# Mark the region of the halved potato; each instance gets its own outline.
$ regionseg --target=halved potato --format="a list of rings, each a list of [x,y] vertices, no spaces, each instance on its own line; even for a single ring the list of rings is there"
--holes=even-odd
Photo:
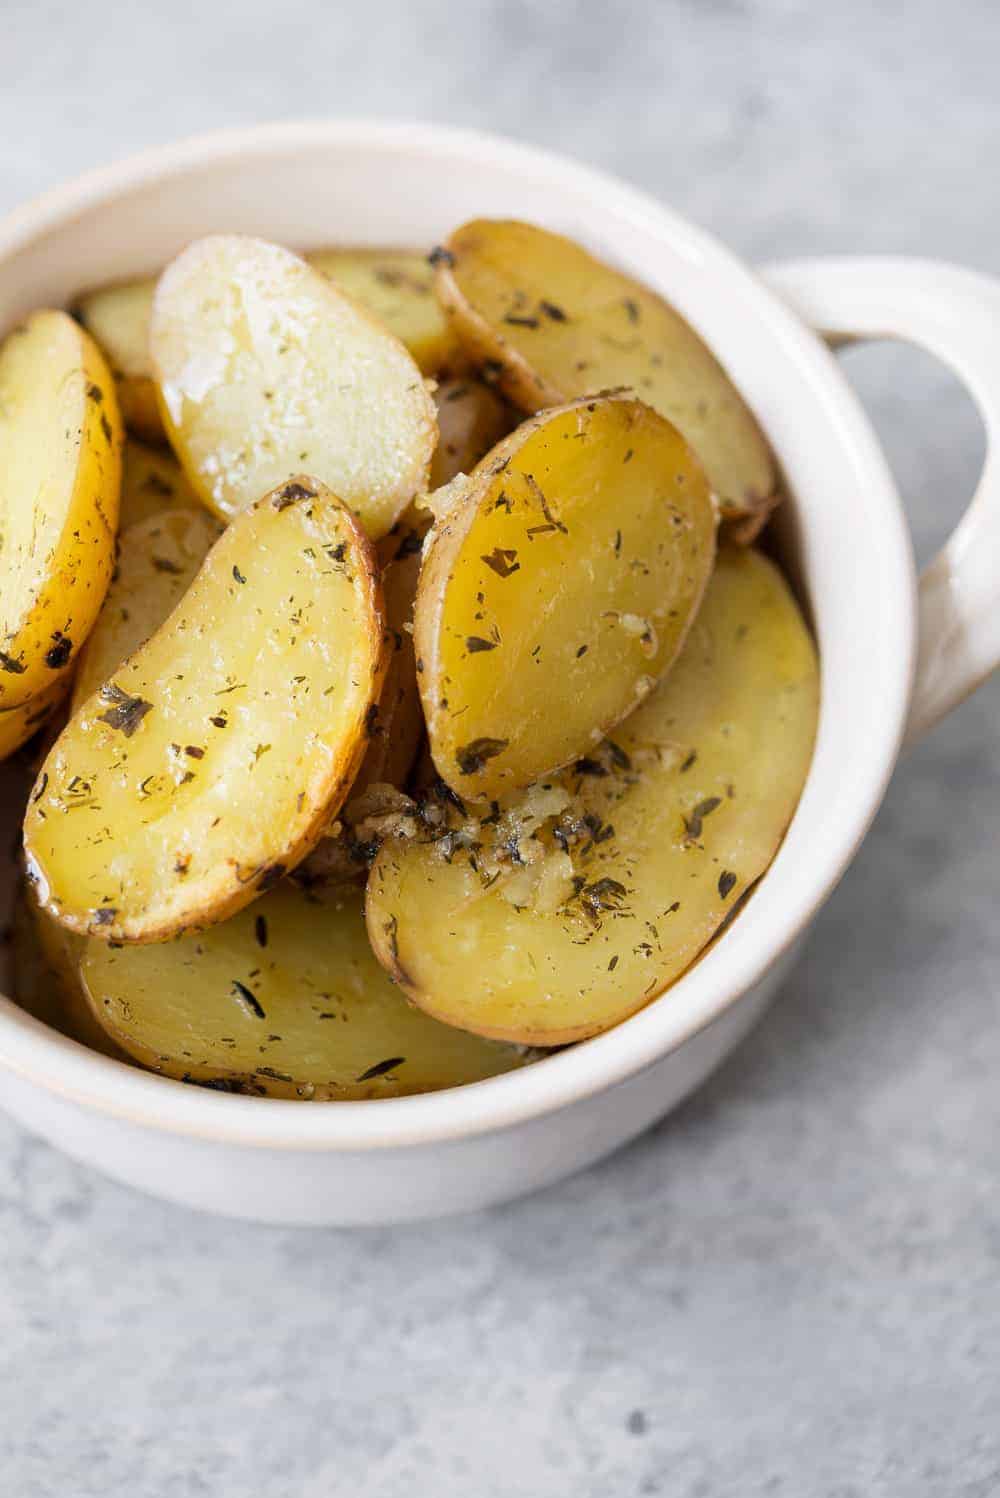
[[[12,923],[13,995],[19,1006],[44,1023],[93,1050],[120,1059],[129,1059],[114,1043],[95,1018],[82,986],[79,967],[86,940],[68,931],[39,909],[33,898],[31,888],[20,890],[15,902]]]
[[[6,759],[24,744],[50,720],[66,697],[70,687],[70,678],[64,675],[27,702],[13,708],[0,708],[0,761]]]
[[[434,762],[445,781],[465,797],[488,798],[524,786],[581,754],[645,698],[679,651],[712,568],[717,514],[706,479],[690,448],[667,420],[631,396],[609,395],[543,413],[521,426],[485,460],[432,531],[425,552],[414,614],[420,688]]]
[[[452,481],[459,473],[469,473],[476,465],[510,430],[512,425],[509,410],[490,388],[471,376],[464,379],[451,380],[439,386],[434,395],[438,418],[439,440],[431,466],[430,487],[437,489]]]
[[[219,523],[200,506],[192,510],[169,510],[129,527],[120,534],[117,568],[96,623],[80,655],[73,686],[72,709],[73,713],[106,682],[110,681],[123,662],[160,628],[187,591],[221,531]]]
[[[160,414],[148,342],[149,321],[156,284],[154,277],[103,287],[80,298],[75,307],[75,315],[96,341],[106,356],[115,380],[121,413],[126,426],[147,441],[162,443],[167,440]]]
[[[167,449],[150,447],[130,437],[125,443],[119,523],[121,530],[173,508],[203,509],[203,501],[190,484],[175,457]]]
[[[770,449],[754,417],[717,359],[677,311],[639,282],[600,261],[570,239],[519,221],[478,219],[464,224],[437,254],[437,293],[464,345],[512,401],[528,413],[598,390],[626,387],[674,422],[699,456],[727,518],[769,511],[777,497],[776,470]]]
[[[367,884],[367,922],[376,954],[412,1000],[441,1020],[484,1035],[546,1046],[573,1041],[607,1029],[662,992],[687,968],[771,861],[797,803],[809,767],[817,719],[819,682],[815,649],[791,593],[774,565],[755,552],[724,549],[679,662],[649,699],[606,741],[568,770],[478,820],[448,800],[440,801],[425,837],[384,842]]]
[[[221,920],[259,894],[310,851],[350,787],[361,759],[386,664],[382,604],[372,549],[351,514],[316,480],[299,476],[245,511],[218,540],[191,587],[164,625],[76,713],[43,764],[25,819],[26,866],[41,905],[72,930],[117,941],[156,941]]]
[[[321,250],[308,253],[304,259],[367,309],[406,346],[423,374],[443,378],[461,371],[468,364],[462,347],[434,295],[434,271],[426,255],[418,251],[363,248]]]
[[[170,439],[194,487],[219,517],[230,518],[263,493],[303,470],[313,473],[355,511],[373,540],[384,533],[425,485],[437,434],[434,404],[415,363],[403,345],[322,274],[288,251],[263,241],[237,236],[213,236],[193,243],[166,268],[158,283],[150,330],[150,347]]]
[[[376,962],[367,940],[360,889],[339,889],[320,900],[287,883],[266,894],[255,906],[203,935],[156,946],[120,948],[89,942],[82,963],[83,980],[96,1017],[116,1043],[147,1068],[178,1078],[251,1094],[320,1100],[374,1098],[424,1092],[473,1082],[519,1067],[528,1059],[521,1048],[484,1040],[436,1023],[410,1006]]]
[[[25,704],[63,677],[97,616],[112,572],[121,480],[121,426],[111,375],[95,343],[65,312],[40,310],[8,335],[0,350],[0,710]]]

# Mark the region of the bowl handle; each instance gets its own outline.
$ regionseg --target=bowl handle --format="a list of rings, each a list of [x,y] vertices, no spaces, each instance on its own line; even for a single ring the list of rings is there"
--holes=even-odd
[[[941,551],[925,569],[919,582],[919,655],[905,742],[913,743],[972,692],[1000,663],[1000,280],[945,263],[894,257],[840,257],[789,261],[764,267],[764,280],[834,347],[878,338],[911,341],[935,355],[959,375],[979,407],[986,431],[986,456],[981,478],[969,507]]]

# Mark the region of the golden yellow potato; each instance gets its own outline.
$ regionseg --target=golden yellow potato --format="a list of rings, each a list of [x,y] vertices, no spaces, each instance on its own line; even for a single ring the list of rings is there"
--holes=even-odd
[[[467,363],[462,347],[434,295],[434,272],[426,254],[417,251],[365,248],[320,250],[308,253],[304,258],[370,312],[405,345],[423,374],[443,378],[461,371]]]
[[[37,907],[29,889],[21,889],[15,901],[12,924],[13,997],[20,1007],[44,1023],[93,1050],[118,1059],[128,1059],[98,1023],[85,996],[79,972],[79,963],[87,940],[66,930]]]
[[[0,348],[0,710],[27,704],[65,675],[98,614],[113,568],[121,473],[121,427],[111,375],[95,343],[65,312],[40,310],[11,333]]]
[[[106,682],[110,681],[124,661],[159,629],[183,597],[221,531],[219,523],[201,507],[191,510],[168,510],[121,531],[117,567],[97,621],[80,655],[73,685],[72,709],[73,713]]]
[[[155,946],[120,948],[89,941],[82,965],[83,980],[95,1015],[115,1042],[146,1067],[171,1076],[250,1094],[321,1100],[389,1097],[463,1085],[519,1067],[528,1059],[521,1048],[480,1039],[438,1024],[410,1006],[375,961],[366,936],[360,891],[350,887],[318,899],[286,883],[232,919],[206,933]]]
[[[512,423],[507,407],[488,386],[470,376],[463,379],[451,380],[439,386],[434,395],[438,418],[439,440],[431,466],[430,486],[432,490],[443,487],[461,473],[469,473],[476,465],[511,429]]]
[[[331,819],[353,780],[367,743],[366,727],[378,700],[386,664],[382,602],[372,549],[351,514],[316,480],[299,476],[242,513],[216,543],[191,587],[162,627],[76,713],[47,757],[31,797],[24,828],[27,869],[41,905],[70,929],[116,941],[156,941],[221,920],[254,898],[306,855]]]
[[[166,438],[160,414],[148,343],[149,321],[156,282],[154,277],[105,286],[79,299],[74,310],[77,317],[99,345],[108,361],[115,380],[121,415],[128,429],[147,441],[163,443]]]
[[[815,648],[791,593],[775,566],[756,552],[724,549],[679,661],[650,698],[607,739],[571,768],[478,818],[440,797],[423,836],[383,842],[368,880],[367,923],[376,954],[411,999],[440,1020],[483,1035],[547,1046],[573,1041],[607,1029],[661,993],[687,968],[772,860],[797,803],[810,764],[818,712],[819,682]]]
[[[373,540],[385,533],[426,483],[437,435],[434,403],[412,358],[401,343],[323,275],[289,251],[263,241],[237,236],[214,236],[193,243],[166,268],[157,286],[150,329],[150,348],[168,434],[193,486],[220,518],[229,518],[298,471],[312,472],[357,514]]]
[[[528,413],[597,391],[626,386],[672,421],[699,455],[726,517],[768,512],[777,498],[776,470],[770,449],[754,417],[727,374],[700,337],[668,303],[640,283],[600,261],[569,239],[519,221],[480,219],[462,225],[436,254],[438,296],[471,355],[514,403]]]
[[[121,530],[173,508],[202,509],[203,505],[200,497],[189,483],[175,457],[167,449],[150,447],[130,437],[125,443],[119,524]]]
[[[27,742],[41,729],[52,720],[56,712],[68,694],[71,683],[70,677],[64,674],[28,702],[12,708],[0,708],[0,761],[7,759]]]
[[[524,786],[582,754],[647,696],[680,649],[712,568],[717,514],[705,476],[690,449],[670,422],[631,396],[610,395],[545,412],[518,428],[477,469],[454,505],[437,522],[426,545],[414,615],[418,676],[432,755],[442,778],[462,795],[482,800]]]

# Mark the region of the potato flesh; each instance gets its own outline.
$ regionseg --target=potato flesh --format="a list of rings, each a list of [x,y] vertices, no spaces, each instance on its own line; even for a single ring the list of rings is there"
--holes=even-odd
[[[582,754],[639,703],[674,659],[699,602],[714,558],[716,517],[707,481],[692,453],[672,425],[640,402],[615,395],[548,412],[521,427],[476,471],[464,495],[431,533],[417,595],[414,624],[420,685],[433,759],[443,779],[463,796],[487,799],[524,786]]]
[[[512,424],[508,409],[489,387],[471,377],[445,382],[434,393],[438,416],[439,439],[431,467],[430,485],[432,490],[440,488],[462,473],[469,473],[478,463],[510,430]]]
[[[203,501],[190,484],[176,459],[168,450],[151,447],[130,437],[125,443],[119,524],[121,530],[159,515],[170,508],[203,509]]]
[[[463,225],[447,241],[448,260],[439,261],[437,291],[462,340],[512,401],[529,413],[598,390],[627,387],[674,423],[697,452],[727,517],[765,511],[773,505],[777,481],[773,457],[756,420],[717,359],[680,314],[647,287],[598,260],[573,241],[530,224],[504,220],[476,220]]]
[[[568,805],[560,820],[566,852],[549,827],[524,850],[529,870],[509,864],[493,882],[482,851],[463,849],[462,841],[384,843],[368,880],[367,919],[376,953],[414,1001],[441,1020],[481,1034],[539,1045],[566,1043],[608,1029],[667,988],[691,963],[770,862],[795,809],[810,763],[818,710],[818,669],[812,641],[787,586],[772,564],[755,552],[722,551],[702,608],[678,662],[653,695],[584,764],[550,782]],[[555,886],[556,897],[540,902],[530,884]],[[470,823],[464,841],[482,842],[488,830]]]
[[[24,744],[49,721],[68,693],[70,685],[70,678],[64,675],[29,701],[16,707],[0,709],[0,761],[6,759]]]
[[[125,942],[163,940],[191,926],[204,927],[239,909],[306,854],[336,811],[365,751],[367,715],[379,696],[384,668],[382,603],[371,548],[350,513],[315,480],[299,477],[243,513],[219,539],[185,597],[161,629],[114,674],[113,683],[83,703],[45,760],[25,818],[25,851],[41,904],[71,929]]]
[[[264,493],[305,468],[329,486],[360,518],[371,538],[381,537],[425,484],[436,439],[435,406],[407,349],[316,270],[281,247],[239,236],[215,236],[194,243],[167,267],[158,284],[150,331],[150,345],[169,436],[195,489],[221,518],[230,518]]]
[[[164,442],[165,434],[159,411],[148,340],[149,323],[156,283],[154,277],[107,286],[80,298],[76,308],[77,316],[105,354],[115,379],[121,413],[127,427],[150,442]]]
[[[306,254],[305,260],[367,309],[406,346],[423,374],[438,377],[461,370],[466,362],[462,347],[434,295],[434,273],[426,255],[418,251],[364,248],[319,250]]]
[[[251,908],[198,937],[189,936],[168,944],[118,949],[93,941],[87,943],[81,972],[94,1013],[114,1041],[145,1066],[168,1075],[268,1096],[315,1099],[379,1098],[463,1085],[525,1064],[521,1049],[480,1039],[439,1024],[411,1007],[376,962],[367,940],[360,890],[340,890],[319,902],[288,884],[271,891]]]
[[[64,675],[97,616],[112,572],[121,475],[121,430],[111,375],[93,340],[63,312],[41,310],[10,334],[0,349],[0,709],[26,704]]]
[[[117,568],[98,619],[80,655],[73,686],[72,708],[74,712],[114,674],[125,660],[160,628],[188,590],[221,530],[218,523],[203,509],[168,511],[123,530],[120,537]]]

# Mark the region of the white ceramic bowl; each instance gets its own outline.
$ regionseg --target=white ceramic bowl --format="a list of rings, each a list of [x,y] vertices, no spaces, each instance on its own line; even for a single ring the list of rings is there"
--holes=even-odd
[[[921,732],[972,688],[1000,660],[1000,485],[995,466],[1000,367],[991,332],[1000,324],[1000,283],[940,264],[872,260],[798,263],[756,277],[707,236],[635,190],[572,162],[496,139],[434,127],[334,121],[224,133],[151,152],[59,189],[0,223],[0,333],[36,305],[65,303],[86,286],[155,269],[189,240],[210,231],[246,231],[305,249],[331,243],[431,244],[462,219],[481,214],[528,218],[577,237],[667,295],[707,338],[757,412],[781,461],[794,501],[779,524],[787,555],[810,605],[822,655],[823,699],[816,754],[800,806],[780,852],[743,916],[669,992],[614,1030],[519,1072],[445,1093],[390,1101],[311,1105],[217,1094],[127,1068],[56,1035],[0,997],[0,1100],[19,1121],[80,1159],[147,1191],[213,1211],[282,1224],[379,1222],[462,1211],[534,1190],[605,1155],[661,1116],[702,1080],[757,1019],[793,959],[796,942],[846,867],[878,806],[905,734]],[[888,335],[914,338],[953,364],[980,399],[992,446],[978,496],[958,531],[917,588],[908,532],[891,476],[867,420],[827,349],[809,325],[837,338]]]

